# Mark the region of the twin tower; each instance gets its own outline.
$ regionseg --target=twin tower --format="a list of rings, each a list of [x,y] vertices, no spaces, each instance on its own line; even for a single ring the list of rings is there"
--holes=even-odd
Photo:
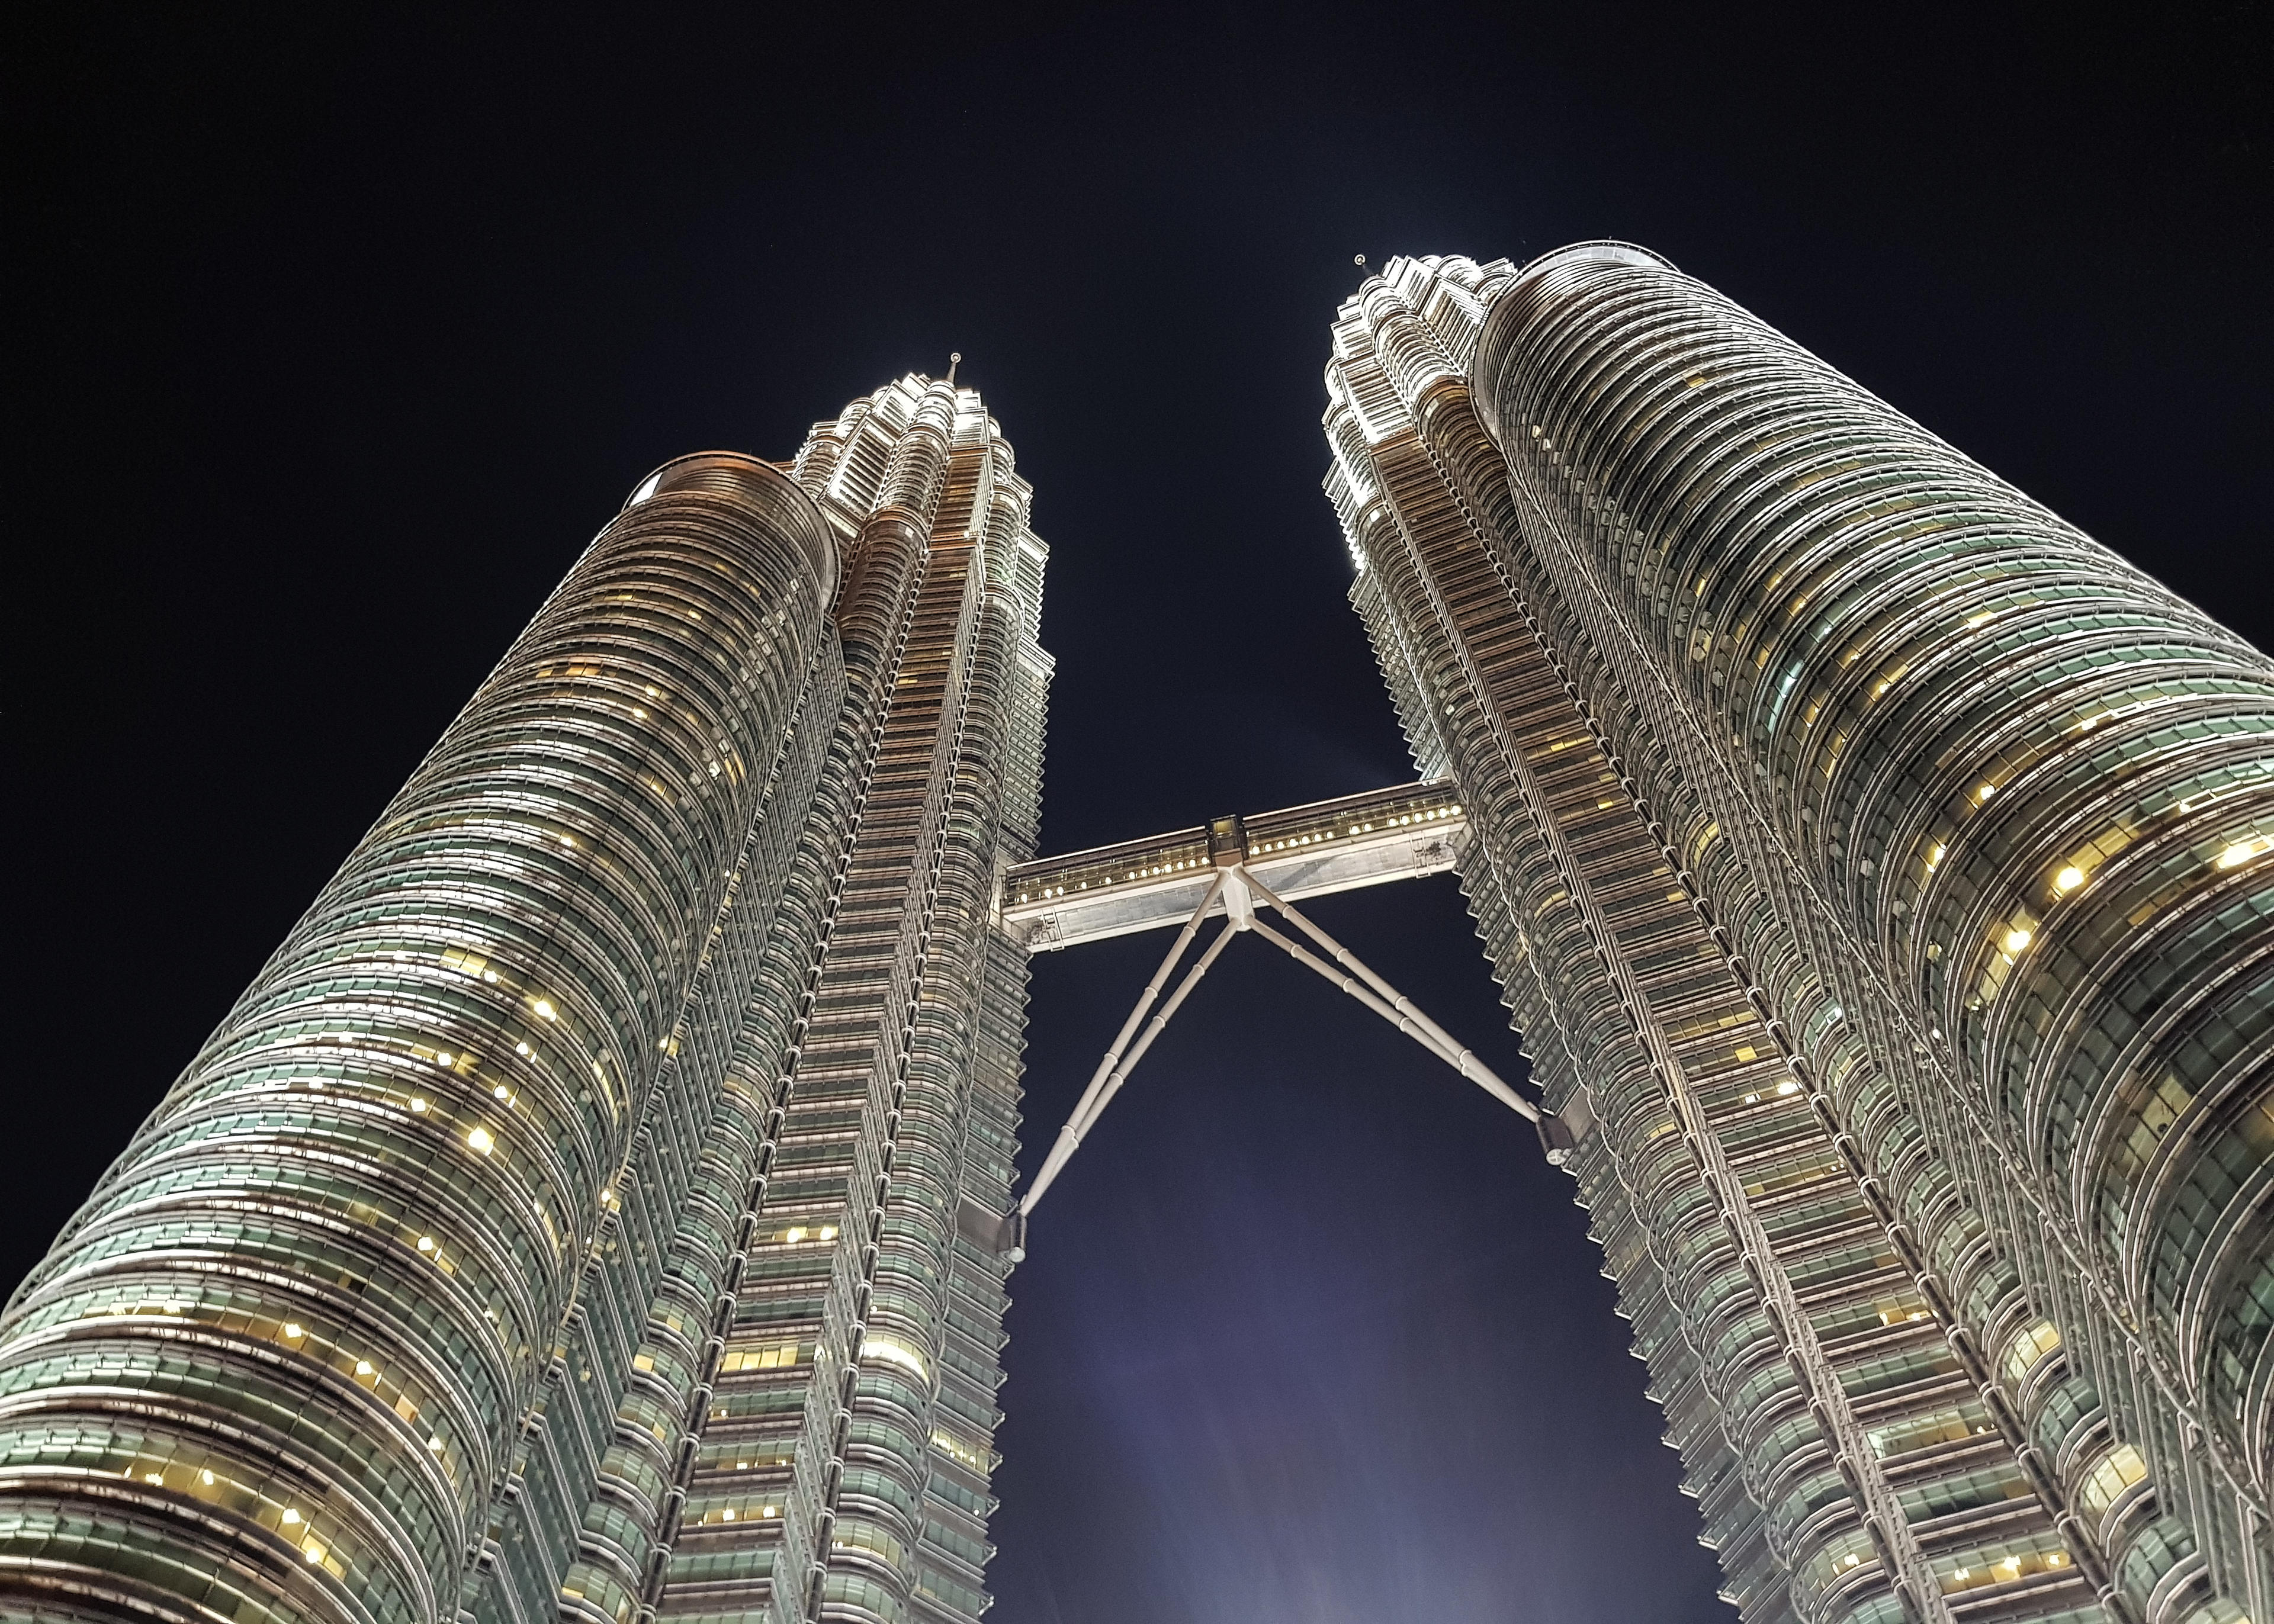
[[[1013,1173],[1029,951],[1248,906],[1233,873],[1282,898],[1456,867],[1533,1069],[1519,1104],[1589,1211],[1737,1613],[1750,1623],[2274,1624],[2274,662],[1708,288],[1637,248],[1588,243],[1529,264],[1395,259],[1338,312],[1327,376],[1328,489],[1357,570],[1352,587],[1422,781],[1058,859],[1034,859],[1050,659],[1036,642],[1045,558],[1009,447],[974,390],[911,376],[854,403],[783,464],[720,453],[666,464],[592,544],[129,1145],[0,1318],[0,1614],[190,1624],[968,1623],[982,1613],[1005,1284],[1023,1237]]]

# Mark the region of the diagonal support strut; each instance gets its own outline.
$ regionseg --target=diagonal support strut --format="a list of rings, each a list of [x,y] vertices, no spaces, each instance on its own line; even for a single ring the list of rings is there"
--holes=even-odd
[[[1528,1121],[1540,1124],[1540,1110],[1356,957],[1235,861],[1222,868],[1147,985],[1016,1209],[1020,1243],[1011,1252],[1014,1261],[1023,1258],[1024,1222],[1159,1034],[1236,934],[1251,929],[1335,985]],[[1163,988],[1196,937],[1202,921],[1220,896],[1225,903],[1226,924],[1178,981],[1167,1000],[1154,1012]],[[1255,917],[1249,896],[1251,891],[1332,957],[1333,964]]]
[[[1541,1113],[1470,1049],[1461,1044],[1336,940],[1242,869],[1246,883],[1282,914],[1334,957],[1348,974],[1340,975],[1280,934],[1257,924],[1258,932],[1375,1011],[1525,1118],[1536,1124]]]
[[[1030,1212],[1075,1150],[1108,1096],[1117,1090],[1128,1068],[1120,1066],[1122,1056],[1174,968],[1197,935],[1202,920],[1224,887],[1229,871],[1219,870],[1196,909],[1180,931],[1095,1072],[1071,1116],[1062,1128],[1044,1163],[1017,1207],[1021,1217]],[[1155,1034],[1198,977],[1198,973],[1191,974],[1155,1024]],[[1220,937],[1205,956],[1201,970],[1212,961],[1225,938]]]

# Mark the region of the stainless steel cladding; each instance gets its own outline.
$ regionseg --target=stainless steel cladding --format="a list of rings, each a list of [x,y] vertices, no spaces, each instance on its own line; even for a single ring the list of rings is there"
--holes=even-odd
[[[2106,1617],[2202,1624],[2268,1615],[2267,1504],[2274,1309],[2274,667],[2257,651],[1696,280],[1629,244],[1588,244],[1515,267],[1397,259],[1344,308],[1329,376],[1332,495],[1361,570],[1353,589],[1424,768],[1448,762],[1480,838],[1465,868],[1480,923],[1572,1147],[1565,1155],[1604,1241],[1740,1610],[1758,1618]]]
[[[478,1545],[658,1076],[658,1068],[823,640],[834,549],[819,514],[786,477],[758,463],[712,459],[742,477],[734,489],[698,487],[678,464],[602,533],[345,863],[11,1301],[0,1333],[0,1444],[7,1462],[0,1575],[58,1605],[245,1617],[425,1620],[455,1614],[468,1547]]]
[[[991,922],[996,873],[1032,852],[1048,658],[1033,643],[1045,551],[1026,524],[1030,494],[974,391],[907,378],[820,427],[794,466],[715,453],[667,463],[595,541],[140,1132],[0,1321],[0,1609],[60,1619],[641,1621],[675,1615],[962,1620],[979,1613],[1005,1260],[958,1237],[1009,1207],[1026,954]]]

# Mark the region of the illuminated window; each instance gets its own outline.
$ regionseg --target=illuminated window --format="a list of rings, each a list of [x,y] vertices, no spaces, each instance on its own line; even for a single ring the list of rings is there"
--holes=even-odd
[[[2017,1333],[2007,1344],[2004,1367],[2010,1381],[2017,1386],[2027,1378],[2041,1361],[2061,1347],[2061,1336],[2050,1320],[2042,1320]]]
[[[927,1363],[915,1350],[896,1338],[871,1333],[862,1342],[862,1355],[864,1362],[873,1358],[897,1365],[912,1372],[921,1380],[929,1381]]]
[[[2138,1448],[2128,1443],[2120,1443],[2109,1449],[2083,1476],[2077,1495],[2077,1505],[2093,1517],[2101,1516],[2127,1491],[2147,1477],[2147,1465]]]

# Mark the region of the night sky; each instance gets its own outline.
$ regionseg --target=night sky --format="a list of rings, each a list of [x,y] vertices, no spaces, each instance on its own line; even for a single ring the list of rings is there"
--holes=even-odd
[[[17,9],[6,39],[8,674],[11,1214],[0,1272],[18,1279],[580,548],[656,463],[710,446],[784,457],[848,398],[960,350],[1035,486],[1035,525],[1054,547],[1043,640],[1056,656],[1044,844],[1055,852],[1397,782],[1412,771],[1345,590],[1350,567],[1320,489],[1326,327],[1365,253],[1526,257],[1587,236],[1638,240],[1717,285],[2087,530],[2267,645],[2270,165],[2266,7],[2203,8],[1905,9],[1880,22],[1609,7],[1008,11],[942,5],[913,22],[873,7],[580,23],[492,16],[392,23],[315,5],[195,26],[95,5]],[[996,1624],[1696,1624],[1729,1619],[1583,1220],[1521,1122],[1255,941],[1229,953],[1050,1196],[1013,1285]],[[1505,1072],[1521,1064],[1451,878],[1326,899],[1315,915]],[[1038,959],[1028,1076],[1031,1171],[1164,942],[1140,936]]]

